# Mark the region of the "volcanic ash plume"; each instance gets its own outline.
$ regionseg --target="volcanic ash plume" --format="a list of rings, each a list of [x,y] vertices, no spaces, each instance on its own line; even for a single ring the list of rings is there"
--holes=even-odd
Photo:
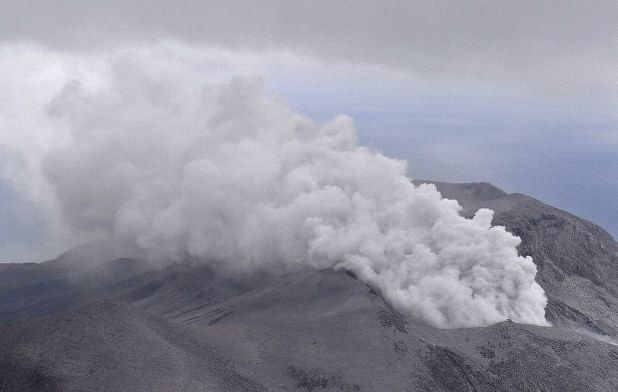
[[[191,257],[231,271],[259,270],[288,271],[305,267],[347,269],[380,291],[396,308],[441,327],[483,326],[504,320],[543,325],[546,299],[542,289],[535,281],[536,268],[530,257],[519,257],[516,248],[520,240],[501,227],[491,227],[492,211],[481,209],[472,220],[460,217],[458,202],[442,198],[433,185],[414,186],[406,175],[406,164],[359,146],[353,120],[341,115],[321,127],[264,94],[260,82],[234,79],[230,83],[205,85],[160,73],[114,67],[100,84],[83,87],[78,80],[67,84],[47,107],[60,128],[70,130],[71,140],[43,158],[43,171],[52,184],[67,220],[73,228],[105,231],[144,250],[152,259],[177,260]]]

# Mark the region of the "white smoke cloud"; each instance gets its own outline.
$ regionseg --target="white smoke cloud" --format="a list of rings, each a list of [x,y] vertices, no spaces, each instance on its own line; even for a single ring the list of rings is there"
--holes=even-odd
[[[86,80],[75,73],[46,107],[55,127],[65,134],[67,140],[47,150],[39,167],[52,186],[67,223],[78,231],[102,231],[142,249],[154,260],[181,260],[189,256],[231,271],[259,270],[286,271],[303,268],[343,268],[355,272],[362,280],[379,289],[396,308],[441,327],[484,326],[507,319],[544,326],[546,298],[542,289],[535,281],[536,268],[530,257],[518,256],[516,248],[520,240],[501,227],[491,227],[492,211],[480,210],[473,219],[462,218],[456,201],[442,199],[433,185],[414,186],[406,175],[406,163],[373,152],[358,144],[354,122],[344,115],[320,126],[264,93],[258,80],[236,79],[223,83],[209,83],[194,74],[167,63],[164,57],[151,61],[134,54],[126,54],[89,70],[100,76]]]

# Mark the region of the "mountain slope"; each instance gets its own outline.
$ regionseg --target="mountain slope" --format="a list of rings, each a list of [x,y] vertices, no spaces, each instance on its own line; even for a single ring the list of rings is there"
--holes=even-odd
[[[84,247],[45,264],[0,265],[0,330],[0,390],[32,388],[43,390],[179,390],[384,391],[500,391],[523,390],[598,391],[618,390],[618,348],[612,340],[616,338],[618,309],[616,297],[616,243],[606,232],[591,223],[523,195],[508,194],[489,184],[435,184],[444,196],[459,200],[468,217],[483,206],[495,209],[494,224],[502,224],[522,238],[519,252],[533,256],[538,269],[537,279],[549,297],[547,316],[556,327],[535,327],[506,322],[485,328],[441,330],[394,311],[375,290],[344,271],[300,271],[278,275],[222,276],[203,264],[188,262],[158,268],[138,259],[120,258]]]
[[[0,355],[9,363],[36,370],[60,390],[117,390],[245,390],[341,390],[345,391],[416,390],[446,391],[455,390],[490,391],[526,390],[601,391],[618,389],[618,347],[568,329],[535,327],[506,322],[487,328],[439,330],[397,313],[368,286],[344,272],[310,271],[265,279],[244,280],[231,285],[229,279],[215,276],[205,267],[182,265],[160,271],[158,287],[130,305],[102,302],[40,318],[33,318],[0,327]],[[16,377],[9,366],[5,366],[4,377]],[[136,287],[134,291],[143,293],[143,287]]]
[[[328,390],[461,390],[492,391],[520,389],[529,390],[612,390],[618,388],[618,349],[614,346],[567,329],[534,327],[507,322],[487,328],[439,330],[397,313],[368,286],[345,273],[328,271],[308,271],[303,274],[293,274],[247,285],[235,295],[206,296],[200,301],[197,295],[170,295],[170,287],[182,288],[184,293],[196,292],[198,285],[192,286],[186,276],[178,276],[179,282],[171,282],[137,304],[152,312],[176,321],[197,326],[221,347],[225,347],[238,367],[270,388],[300,386],[311,391],[311,385],[326,385]],[[215,283],[210,292],[220,292]],[[166,304],[166,298],[176,298]]]
[[[546,205],[536,199],[518,193],[508,194],[489,184],[451,184],[434,182],[439,191],[446,197],[458,200],[462,206],[464,215],[471,216],[480,208],[489,208],[495,211],[493,224],[505,226],[507,230],[520,237],[523,241],[519,247],[521,255],[531,255],[538,269],[537,280],[544,289],[549,300],[545,316],[556,325],[571,326],[614,337],[618,337],[618,244],[608,233],[596,225],[562,210]],[[428,182],[421,180],[414,183]]]
[[[28,321],[2,325],[0,329],[0,344],[3,361],[0,365],[0,390],[11,390],[21,385],[32,385],[34,378],[40,390],[168,391],[222,390],[229,391],[254,391],[265,390],[262,386],[237,373],[221,353],[211,348],[203,335],[192,333],[180,326],[150,315],[132,306],[102,302],[96,302],[82,308]],[[29,372],[15,373],[12,366],[6,364],[18,364],[23,369],[33,369]],[[36,381],[37,376],[44,381]]]

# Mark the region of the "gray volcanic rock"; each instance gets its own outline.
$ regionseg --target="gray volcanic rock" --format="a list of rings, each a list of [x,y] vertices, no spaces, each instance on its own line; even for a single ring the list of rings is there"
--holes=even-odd
[[[73,296],[77,295],[78,289],[67,279],[65,271],[50,267],[44,263],[42,264],[28,263],[26,264],[0,264],[0,320],[9,320],[52,313],[66,308],[72,301]]]
[[[5,362],[0,362],[0,385],[7,386],[1,390],[11,390],[14,385],[37,385],[36,390],[109,391],[192,391],[201,390],[224,391],[256,391],[265,390],[263,386],[236,372],[222,353],[212,348],[203,334],[197,334],[178,325],[150,315],[132,306],[99,301],[77,310],[64,312],[41,318],[3,325],[0,329],[0,351]],[[28,371],[15,372],[12,365],[6,365],[7,359]]]
[[[457,200],[463,209],[462,214],[469,217],[473,216],[475,211],[485,206],[487,202],[507,196],[507,193],[491,184],[482,182],[480,183],[449,183],[426,180],[415,180],[412,182],[416,185],[427,183],[434,184],[444,198]]]
[[[178,390],[373,391],[618,391],[618,347],[613,340],[618,329],[616,292],[617,244],[606,232],[591,223],[521,194],[508,194],[489,184],[436,184],[445,197],[458,199],[469,217],[481,206],[495,209],[494,224],[500,224],[521,237],[520,252],[532,256],[539,270],[537,278],[549,297],[547,316],[555,327],[537,327],[505,322],[485,328],[441,330],[394,311],[376,291],[345,271],[301,271],[279,275],[221,276],[203,264],[188,262],[158,268],[138,259],[95,260],[84,264],[78,254],[94,255],[81,250],[44,264],[0,265],[0,359],[0,390],[101,390],[174,391]]]
[[[343,271],[309,271],[262,279],[247,279],[234,283],[225,277],[217,277],[206,267],[179,265],[161,271],[146,291],[142,285],[124,294],[125,299],[134,298],[133,305],[97,302],[82,308],[6,324],[0,327],[0,354],[4,360],[30,370],[26,375],[14,374],[14,367],[3,365],[0,374],[30,382],[41,379],[59,390],[229,390],[372,391],[393,390],[460,391],[558,390],[565,391],[615,390],[618,386],[618,347],[565,328],[534,327],[505,322],[486,328],[439,330],[396,312],[368,286]]]
[[[147,272],[152,271],[153,266],[144,261],[140,260],[121,258],[93,264],[80,264],[78,260],[70,264],[63,264],[61,257],[52,261],[39,264],[32,263],[24,264],[0,264],[0,320],[15,320],[35,316],[47,315],[67,308],[85,305],[99,299],[114,297],[125,291],[133,288],[144,279],[149,280],[150,276]]]
[[[570,326],[618,338],[618,244],[606,231],[592,223],[561,210],[544,204],[536,199],[518,193],[508,194],[489,184],[451,184],[434,182],[439,191],[446,197],[458,200],[462,206],[464,215],[471,216],[480,208],[489,208],[495,211],[493,224],[505,226],[507,230],[521,238],[520,255],[531,255],[538,269],[537,280],[545,290],[548,297],[547,318],[556,325]],[[414,183],[427,182],[422,180]]]
[[[206,333],[220,347],[225,347],[238,369],[273,390],[365,390],[369,391],[392,390],[456,390],[492,391],[525,390],[615,390],[618,386],[618,347],[565,328],[533,327],[507,322],[487,328],[440,330],[396,312],[369,287],[348,274],[330,271],[308,271],[249,284],[234,294],[222,291],[215,279],[206,291],[211,294],[200,296],[198,286],[189,284],[188,274],[171,280],[152,295],[135,303],[149,311],[180,323],[192,325]],[[189,295],[173,295],[172,291],[181,290]]]

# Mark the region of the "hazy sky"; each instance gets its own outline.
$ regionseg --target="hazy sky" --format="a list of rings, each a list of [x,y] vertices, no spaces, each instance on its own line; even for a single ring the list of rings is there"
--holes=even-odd
[[[268,92],[320,123],[342,112],[355,119],[362,143],[391,156],[409,160],[409,176],[447,181],[488,181],[508,191],[522,192],[589,219],[618,236],[618,1],[535,1],[395,1],[281,2],[127,1],[90,2],[86,1],[0,1],[0,65],[4,74],[0,86],[0,166],[0,261],[51,258],[66,245],[53,236],[42,208],[21,193],[19,182],[7,175],[29,151],[19,139],[33,137],[28,130],[32,125],[15,119],[31,99],[44,101],[50,97],[38,95],[38,82],[53,85],[56,64],[88,62],[94,64],[102,56],[122,50],[164,54],[194,70],[222,78],[238,75],[262,78]],[[10,73],[46,66],[46,80],[29,78],[12,84]],[[19,107],[14,101],[16,96],[25,103]]]

